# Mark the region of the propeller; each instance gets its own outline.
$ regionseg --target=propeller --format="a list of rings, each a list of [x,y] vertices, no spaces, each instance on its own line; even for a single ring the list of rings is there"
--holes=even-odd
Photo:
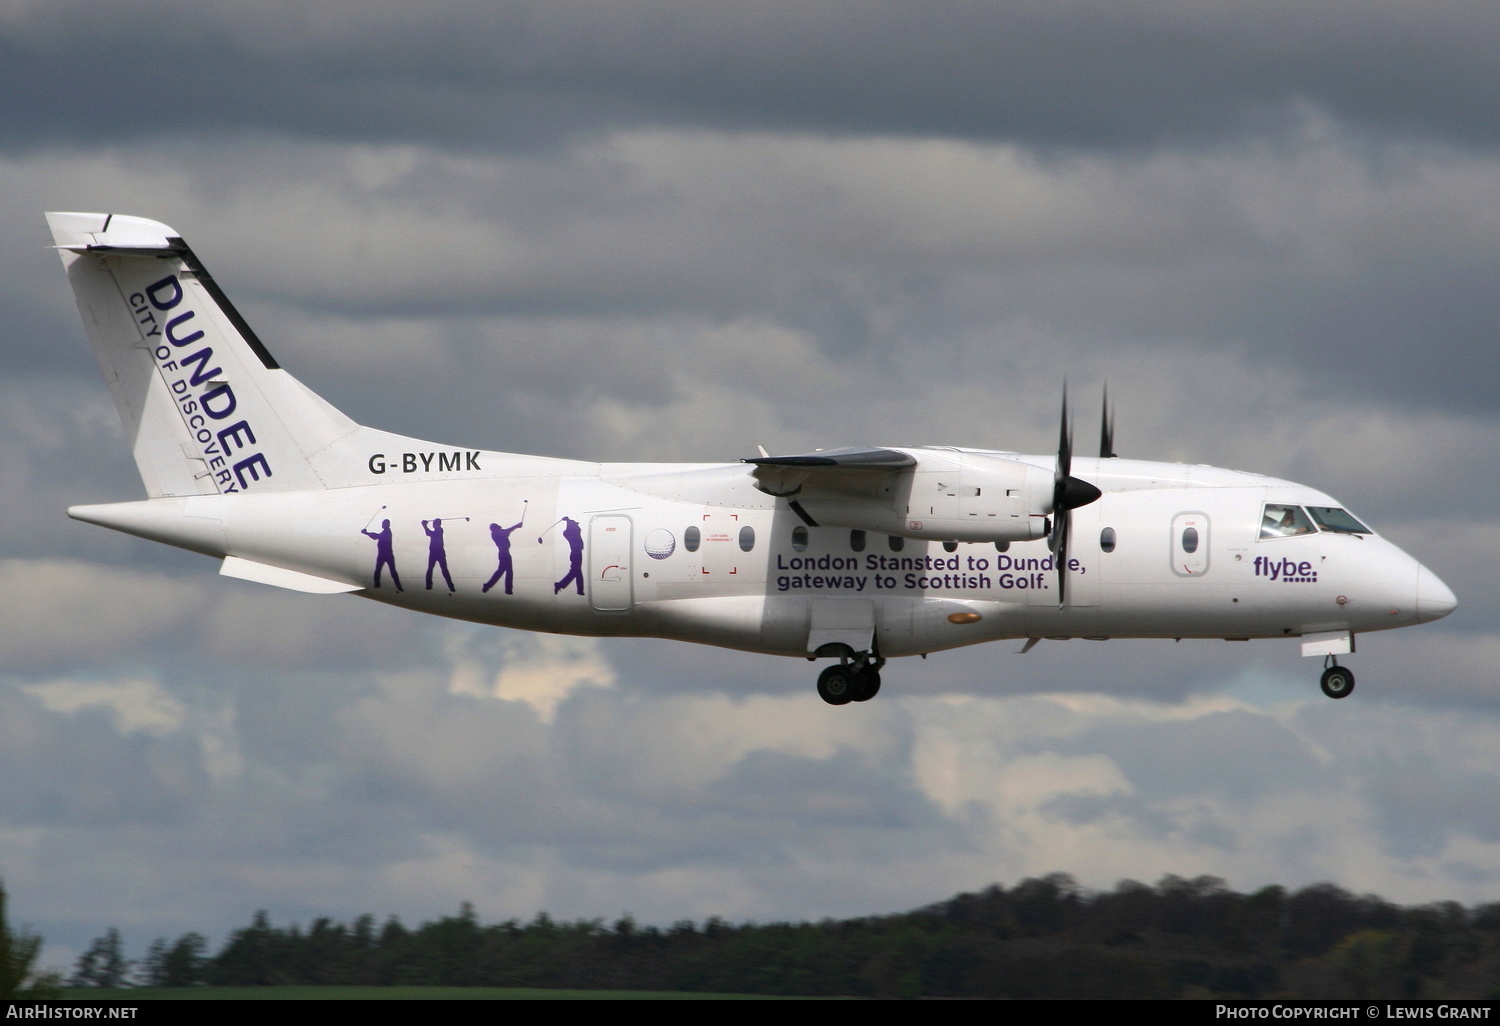
[[[1113,448],[1114,418],[1109,404],[1107,386],[1106,382],[1103,391],[1103,398],[1101,420],[1100,449],[1099,454],[1101,458],[1118,458]]]
[[[1071,476],[1072,428],[1068,413],[1066,380],[1063,389],[1058,453],[1055,471],[1052,505],[1052,527],[1048,540],[1058,578],[1059,607],[1064,606],[1068,568],[1068,538],[1071,521],[1071,510],[1096,501],[1102,494],[1097,487],[1081,479]]]

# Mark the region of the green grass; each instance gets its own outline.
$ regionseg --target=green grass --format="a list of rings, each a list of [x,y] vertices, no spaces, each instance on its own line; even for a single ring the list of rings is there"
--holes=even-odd
[[[776,999],[772,996],[712,993],[591,990],[556,990],[528,988],[395,986],[391,987],[341,986],[268,986],[253,987],[128,988],[124,989],[70,988],[62,992],[63,999],[129,1001],[180,1000],[574,1000],[713,1000]]]

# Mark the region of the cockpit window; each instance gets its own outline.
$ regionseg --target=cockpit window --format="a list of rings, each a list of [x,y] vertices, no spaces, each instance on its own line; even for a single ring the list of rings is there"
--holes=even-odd
[[[1315,529],[1312,522],[1300,506],[1267,503],[1265,507],[1259,537],[1263,539],[1289,537],[1314,533]]]
[[[1325,531],[1337,533],[1366,534],[1373,533],[1343,509],[1331,507],[1308,507],[1308,512],[1320,528]]]

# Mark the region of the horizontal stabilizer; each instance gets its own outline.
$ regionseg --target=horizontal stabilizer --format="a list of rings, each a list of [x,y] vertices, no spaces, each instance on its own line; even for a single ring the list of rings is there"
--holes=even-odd
[[[77,252],[108,252],[122,254],[157,255],[187,248],[167,225],[140,217],[94,213],[50,212],[46,216],[57,248]]]
[[[348,593],[360,590],[362,586],[329,579],[228,555],[220,567],[220,575],[270,585],[289,590],[312,594],[335,594]]]

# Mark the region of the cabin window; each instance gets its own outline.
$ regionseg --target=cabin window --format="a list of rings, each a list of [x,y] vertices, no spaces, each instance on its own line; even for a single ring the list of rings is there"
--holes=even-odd
[[[1341,508],[1325,507],[1307,507],[1308,512],[1322,531],[1337,533],[1364,534],[1372,533],[1369,529]]]
[[[1315,529],[1311,521],[1300,506],[1268,503],[1264,508],[1259,537],[1263,539],[1298,536],[1314,533]]]
[[[905,541],[904,537],[900,536],[888,536],[888,545],[891,552],[899,552],[904,549]]]
[[[684,532],[683,543],[686,551],[695,552],[699,549],[701,537],[700,530],[697,526],[688,526]]]
[[[739,545],[742,550],[749,553],[753,548],[755,543],[755,532],[752,526],[747,525],[742,527],[739,533]]]
[[[998,541],[993,544],[997,552],[1003,553],[1008,552],[1011,543],[1008,541]]]
[[[1184,553],[1191,554],[1197,551],[1199,543],[1199,534],[1197,528],[1193,527],[1187,527],[1183,529],[1181,540],[1181,546]]]
[[[866,531],[858,529],[852,529],[850,532],[850,539],[849,541],[851,549],[856,552],[863,552],[866,546]]]
[[[808,546],[809,535],[806,527],[798,525],[793,529],[791,537],[791,543],[794,550],[798,552],[802,552],[806,550]]]
[[[945,552],[952,553],[956,551],[959,543],[955,541],[946,541],[941,544]]]
[[[1115,529],[1111,527],[1104,527],[1101,532],[1099,541],[1100,549],[1105,553],[1110,553],[1114,551],[1117,539]]]

